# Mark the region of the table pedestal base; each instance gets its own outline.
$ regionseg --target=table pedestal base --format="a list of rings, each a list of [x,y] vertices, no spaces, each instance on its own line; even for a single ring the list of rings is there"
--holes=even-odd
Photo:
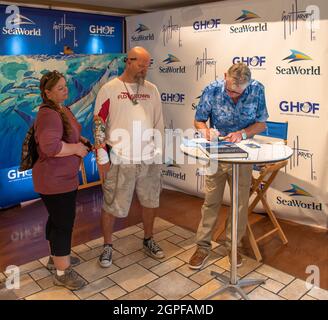
[[[248,296],[246,294],[242,289],[242,287],[254,285],[258,285],[264,283],[265,281],[264,279],[260,280],[256,279],[245,279],[237,280],[236,284],[231,283],[230,279],[226,276],[213,271],[211,271],[211,275],[215,276],[216,279],[221,281],[222,283],[223,281],[224,286],[210,294],[210,295],[204,298],[205,300],[211,298],[216,295],[220,294],[228,290],[233,292],[237,292],[243,299],[248,300],[249,300]]]

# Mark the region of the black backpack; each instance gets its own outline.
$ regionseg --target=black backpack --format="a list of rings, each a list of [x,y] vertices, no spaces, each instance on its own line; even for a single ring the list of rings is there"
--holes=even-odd
[[[37,144],[35,139],[35,135],[34,122],[33,124],[29,129],[27,132],[22,145],[21,157],[20,168],[19,166],[19,171],[25,171],[33,168],[34,164],[35,164],[39,157],[39,155],[37,151]],[[41,105],[43,106],[40,106],[39,110],[44,107],[48,108],[47,107],[46,105]]]

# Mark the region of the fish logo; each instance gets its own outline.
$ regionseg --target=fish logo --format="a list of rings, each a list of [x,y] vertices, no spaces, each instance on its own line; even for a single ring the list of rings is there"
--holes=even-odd
[[[35,22],[28,18],[22,15],[18,14],[16,14],[16,15],[13,19],[12,21],[14,26],[17,26],[15,27],[22,25],[31,25],[35,24]]]
[[[162,61],[165,62],[167,64],[173,63],[176,62],[180,62],[180,60],[178,58],[171,54],[168,54],[168,58],[167,58],[164,60]]]
[[[242,10],[242,15],[236,19],[236,21],[240,20],[240,22],[242,22],[253,19],[257,18],[261,18],[258,15],[250,11],[246,10]]]
[[[312,195],[303,189],[294,184],[291,184],[292,188],[293,189],[286,190],[282,192],[289,193],[291,193],[288,195],[293,196],[302,196],[313,197]]]
[[[144,31],[150,30],[148,27],[142,24],[139,24],[137,30],[136,28],[135,32],[140,33]]]
[[[292,54],[282,60],[290,60],[289,63],[297,61],[306,60],[312,60],[312,58],[305,54],[299,51],[291,49]]]

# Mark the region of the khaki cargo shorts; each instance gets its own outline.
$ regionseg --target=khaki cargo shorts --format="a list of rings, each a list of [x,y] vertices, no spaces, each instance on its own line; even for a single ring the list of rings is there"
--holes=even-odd
[[[113,216],[122,218],[127,216],[128,214],[135,189],[140,203],[143,207],[150,208],[155,208],[159,207],[159,198],[161,190],[161,172],[162,166],[157,164],[152,164],[148,165],[143,163],[141,164],[121,164],[119,165],[111,164],[110,171],[106,173],[106,177],[102,185],[103,193],[103,210],[108,213],[112,214]]]

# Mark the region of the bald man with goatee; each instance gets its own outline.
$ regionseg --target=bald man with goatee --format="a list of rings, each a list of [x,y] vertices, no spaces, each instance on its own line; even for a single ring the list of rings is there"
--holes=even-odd
[[[144,228],[143,248],[148,255],[158,259],[164,258],[164,252],[153,238],[153,227],[155,216],[155,208],[159,207],[159,200],[161,188],[162,140],[164,129],[161,100],[157,87],[145,79],[151,58],[149,52],[141,47],[134,47],[127,54],[125,70],[122,75],[106,83],[100,90],[97,96],[94,114],[94,128],[97,164],[102,181],[103,197],[103,203],[101,221],[104,240],[103,252],[98,259],[101,267],[109,267],[112,263],[112,253],[113,249],[112,236],[114,223],[116,218],[125,218],[128,214],[134,192],[135,190],[142,208],[142,216]]]

